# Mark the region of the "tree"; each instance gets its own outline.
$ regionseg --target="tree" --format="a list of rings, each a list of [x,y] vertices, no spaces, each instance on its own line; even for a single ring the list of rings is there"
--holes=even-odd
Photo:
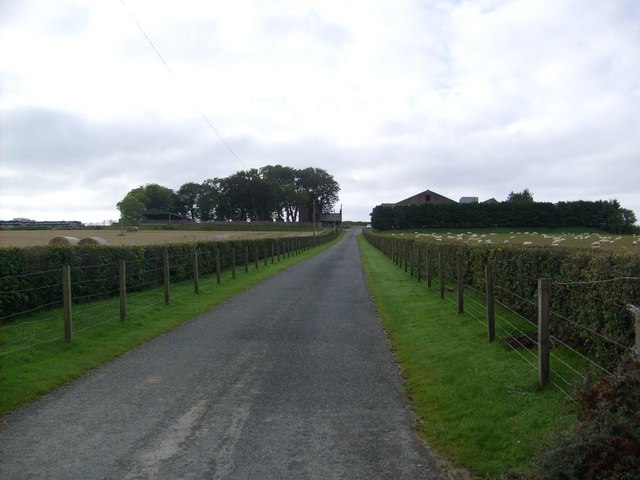
[[[299,200],[302,200],[306,208],[312,209],[315,203],[316,221],[319,220],[320,215],[331,212],[338,200],[339,185],[332,176],[322,169],[309,167],[298,171],[298,178],[296,183],[299,196]]]
[[[534,201],[532,194],[527,187],[521,192],[515,193],[511,191],[506,201],[513,203],[533,203]]]
[[[268,166],[260,168],[260,174],[263,179],[270,183],[275,199],[275,217],[277,221],[294,221],[296,220],[300,203],[300,198],[296,190],[296,170],[290,167],[277,165],[273,166]]]
[[[121,214],[122,220],[126,223],[135,225],[139,224],[142,218],[142,214],[146,208],[144,201],[140,200],[140,195],[132,194],[130,191],[121,201],[117,203],[117,207]]]
[[[224,213],[225,209],[223,205],[224,199],[221,193],[221,184],[222,180],[218,178],[204,180],[201,186],[201,192],[199,198],[197,211],[199,215],[199,220],[204,222],[218,220],[218,221],[225,220]]]
[[[133,189],[115,206],[119,209],[124,220],[130,223],[138,224],[142,218],[142,214],[146,210],[154,208],[174,212],[176,207],[176,195],[174,191],[166,187],[156,184],[148,184]]]
[[[176,211],[187,218],[194,220],[199,220],[201,216],[199,211],[200,199],[203,192],[203,185],[192,182],[189,182],[182,185],[176,193],[176,198],[175,202],[176,206]]]

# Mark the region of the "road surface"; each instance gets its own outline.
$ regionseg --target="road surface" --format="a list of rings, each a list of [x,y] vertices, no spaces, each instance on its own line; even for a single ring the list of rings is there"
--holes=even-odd
[[[403,399],[401,379],[366,286],[353,231],[332,248],[277,275],[203,315],[138,348],[15,413],[0,419],[0,476],[3,480],[36,478],[67,479],[432,479],[443,477],[433,459],[412,430],[414,419]]]

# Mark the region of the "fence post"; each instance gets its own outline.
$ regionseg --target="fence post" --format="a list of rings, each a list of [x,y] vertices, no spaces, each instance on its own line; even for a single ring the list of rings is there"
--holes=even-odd
[[[254,245],[255,254],[254,258],[255,268],[257,271],[259,268],[259,249],[257,241],[256,241]]]
[[[445,298],[445,282],[444,261],[442,251],[438,251],[438,256],[439,280],[440,298],[443,299]]]
[[[119,306],[120,320],[124,322],[126,319],[127,310],[126,299],[126,271],[125,260],[121,259],[119,263]]]
[[[232,246],[231,252],[232,260],[232,279],[236,279],[236,251],[235,246]]]
[[[245,273],[248,273],[248,246],[249,245],[245,244],[244,249],[244,267]]]
[[[464,290],[463,267],[463,258],[462,254],[458,254],[456,261],[457,278],[458,302],[458,314],[464,313]]]
[[[633,358],[636,360],[640,359],[640,307],[635,306],[629,303],[628,307],[630,311],[634,314],[635,320],[635,344],[632,353]]]
[[[426,252],[426,283],[428,288],[431,288],[432,284],[432,256],[430,251],[427,247]]]
[[[417,280],[419,284],[421,282],[422,270],[422,250],[418,245],[417,248]]]
[[[168,305],[170,304],[170,273],[169,262],[168,249],[164,247],[163,254],[163,266],[164,286],[164,290],[165,304]]]
[[[275,242],[274,240],[271,244],[271,264],[274,264],[275,248]]]
[[[545,386],[549,381],[549,320],[550,308],[549,283],[549,279],[538,279],[538,359],[539,381],[541,386]]]
[[[193,263],[194,287],[194,292],[199,295],[199,278],[198,257],[198,253],[197,249],[195,250],[194,251]]]
[[[72,325],[72,296],[71,289],[70,266],[65,264],[62,268],[63,298],[64,322],[64,332],[65,340],[70,342],[73,338]]]
[[[409,254],[408,243],[407,241],[403,241],[403,255],[404,271],[407,272],[408,270],[408,262]]]
[[[215,251],[216,259],[215,257],[216,265],[216,280],[217,284],[221,284],[221,268],[220,255],[220,251],[218,247],[216,245]]]
[[[492,274],[492,270],[491,266],[487,264],[485,267],[486,300],[487,312],[487,326],[488,340],[490,343],[494,341],[495,337],[495,320],[494,297]]]
[[[265,245],[264,248],[264,266],[267,266],[268,264],[268,245]]]

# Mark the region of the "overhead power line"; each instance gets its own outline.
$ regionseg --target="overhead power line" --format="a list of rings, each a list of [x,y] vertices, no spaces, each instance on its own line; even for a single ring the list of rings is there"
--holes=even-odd
[[[152,41],[127,5],[124,0],[119,0],[128,13],[131,19],[136,25],[151,47],[162,62],[170,74],[173,74],[173,70]],[[219,139],[229,151],[232,155],[242,166],[245,170],[248,169],[242,161],[211,122],[201,109],[194,105],[194,107],[211,130]]]

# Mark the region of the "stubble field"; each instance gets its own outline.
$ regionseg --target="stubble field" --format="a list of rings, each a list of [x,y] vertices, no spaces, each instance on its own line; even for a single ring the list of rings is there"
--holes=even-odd
[[[286,237],[298,237],[313,236],[313,231],[204,231],[142,230],[135,232],[113,230],[98,229],[94,230],[8,230],[0,231],[0,247],[22,247],[47,245],[55,237],[74,237],[80,240],[95,237],[104,239],[108,245],[139,245],[162,244],[207,241],[224,241],[275,238]]]

